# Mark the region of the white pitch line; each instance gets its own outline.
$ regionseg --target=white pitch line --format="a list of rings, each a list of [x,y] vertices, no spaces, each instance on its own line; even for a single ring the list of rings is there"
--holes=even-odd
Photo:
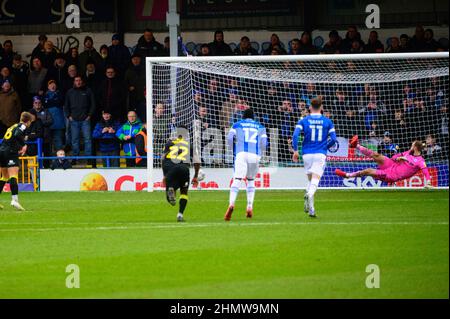
[[[448,197],[443,198],[433,199],[430,198],[418,199],[387,199],[389,198],[381,199],[319,199],[320,202],[383,202],[424,202],[429,201],[433,202],[438,201],[449,201]],[[129,203],[140,202],[160,202],[163,200],[160,198],[153,199],[94,199],[90,200],[84,199],[77,199],[76,202],[79,203],[91,203],[112,202],[116,203],[121,202]],[[303,201],[303,196],[299,196],[298,199],[264,199],[262,198],[257,201],[261,202],[299,202]],[[196,198],[192,200],[195,202],[223,202],[227,200],[223,199],[206,199]],[[67,203],[67,200],[54,199],[45,200],[46,203],[51,202],[60,202]],[[41,202],[41,200],[28,199],[27,202]]]
[[[449,222],[323,222],[319,221],[303,222],[247,222],[243,223],[241,222],[197,223],[169,224],[164,223],[158,224],[128,225],[84,227],[58,227],[36,228],[18,228],[0,229],[0,232],[16,232],[20,231],[35,232],[58,231],[75,231],[110,230],[134,230],[157,229],[193,228],[216,227],[240,227],[291,226],[314,225],[333,225],[337,226],[370,225],[394,225],[403,226],[426,225],[432,226],[437,225],[443,225],[448,226]],[[63,225],[80,225],[80,223],[67,223]],[[58,224],[56,225],[60,226],[63,224]]]

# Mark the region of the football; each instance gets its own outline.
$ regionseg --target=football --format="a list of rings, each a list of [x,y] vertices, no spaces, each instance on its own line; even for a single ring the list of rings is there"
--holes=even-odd
[[[198,181],[203,181],[205,179],[205,175],[204,171],[200,169],[198,173]]]

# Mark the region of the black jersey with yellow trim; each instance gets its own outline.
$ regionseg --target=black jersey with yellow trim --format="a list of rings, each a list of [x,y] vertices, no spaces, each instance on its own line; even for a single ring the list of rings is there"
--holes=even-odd
[[[191,161],[191,145],[189,141],[181,137],[169,140],[166,144],[163,153],[162,162],[162,166],[167,168],[179,164],[184,164],[189,166]]]
[[[25,145],[25,137],[26,125],[22,123],[17,123],[8,128],[6,132],[3,137],[2,143],[0,145],[0,150],[4,152],[9,152],[15,154],[17,154],[21,148]]]

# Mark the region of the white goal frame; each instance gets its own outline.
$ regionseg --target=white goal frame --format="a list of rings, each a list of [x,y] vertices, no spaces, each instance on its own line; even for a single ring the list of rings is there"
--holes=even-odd
[[[318,62],[323,61],[353,61],[376,60],[395,60],[436,58],[449,58],[449,52],[425,52],[423,53],[387,53],[365,54],[313,55],[282,55],[274,56],[270,55],[266,56],[215,56],[197,57],[193,56],[173,57],[147,57],[145,61],[146,71],[146,97],[147,115],[146,120],[149,137],[147,140],[147,161],[146,178],[148,185],[147,190],[152,193],[153,189],[153,167],[154,163],[153,156],[153,111],[154,107],[153,102],[153,89],[148,89],[153,87],[153,70],[152,65],[158,63],[206,62],[271,62],[314,61]],[[384,187],[376,189],[406,189],[410,190],[418,188],[400,187]],[[349,189],[347,188],[325,187],[324,189]],[[437,189],[449,189],[449,187],[437,187]],[[352,189],[367,189],[365,188],[349,188]],[[172,84],[177,82],[172,79]],[[176,91],[176,86],[171,88]]]

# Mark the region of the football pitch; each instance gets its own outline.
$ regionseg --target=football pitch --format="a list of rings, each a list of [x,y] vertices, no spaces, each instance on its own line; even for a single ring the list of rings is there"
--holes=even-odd
[[[310,219],[303,211],[303,191],[257,191],[253,220],[245,219],[245,191],[241,191],[231,222],[224,222],[223,218],[228,202],[228,192],[198,191],[190,193],[184,223],[176,223],[177,208],[166,203],[164,193],[122,192],[20,193],[20,202],[28,211],[18,214],[9,206],[10,194],[1,194],[0,202],[7,207],[0,211],[0,298],[260,298],[449,298],[449,191],[319,191],[316,196],[317,219]],[[66,267],[71,264],[78,265],[80,288],[66,288],[66,280],[72,273],[66,273]],[[370,289],[366,287],[366,278],[374,274],[365,270],[371,264],[378,265],[380,287]]]

